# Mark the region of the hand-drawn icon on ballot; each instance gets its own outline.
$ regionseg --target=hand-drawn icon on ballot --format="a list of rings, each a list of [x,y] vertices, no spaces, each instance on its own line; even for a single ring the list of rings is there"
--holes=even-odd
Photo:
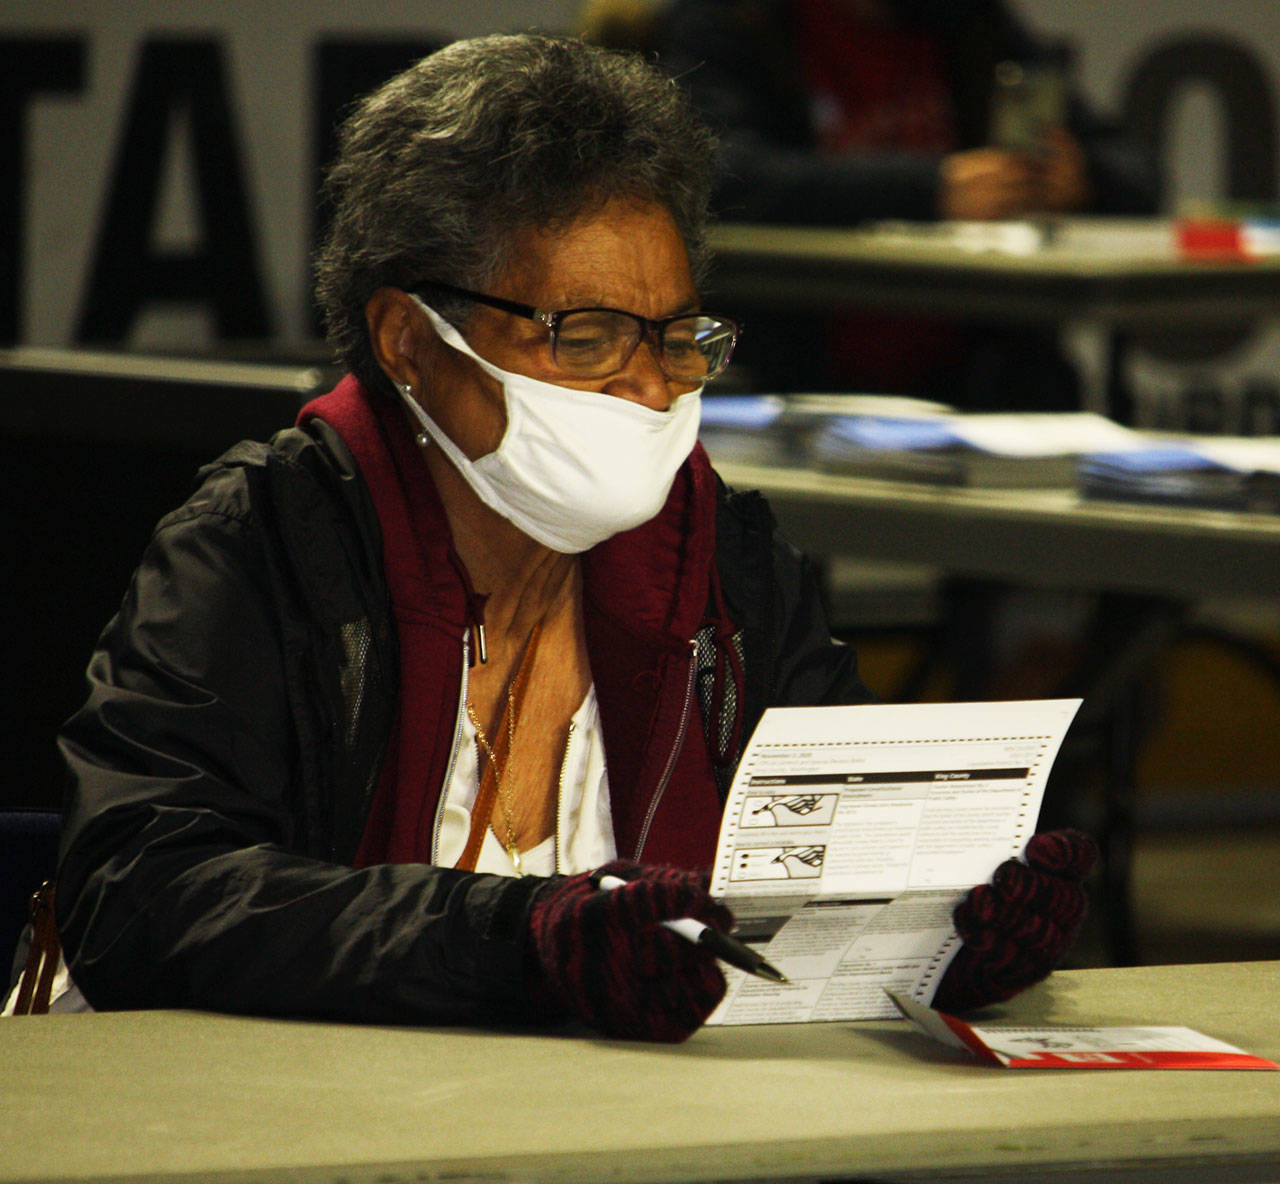
[[[741,825],[745,828],[770,828],[796,826],[827,826],[832,823],[839,800],[839,793],[801,793],[783,795],[775,794],[745,795]]]
[[[734,854],[730,879],[734,881],[800,879],[815,879],[821,877],[826,845],[806,845],[739,848]]]

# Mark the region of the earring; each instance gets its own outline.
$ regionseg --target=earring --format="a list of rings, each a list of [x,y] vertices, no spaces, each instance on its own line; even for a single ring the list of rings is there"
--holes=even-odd
[[[425,430],[420,430],[415,437],[415,442],[419,448],[426,448],[430,443],[430,438],[428,434]],[[406,400],[412,399],[412,386],[408,383],[400,384],[398,388]]]

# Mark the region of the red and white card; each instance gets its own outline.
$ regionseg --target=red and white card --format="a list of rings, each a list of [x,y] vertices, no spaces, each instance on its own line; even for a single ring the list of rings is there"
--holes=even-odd
[[[986,1061],[1010,1068],[1073,1069],[1155,1069],[1278,1070],[1280,1065],[1193,1030],[1175,1026],[1011,1026],[989,1027],[975,1026],[895,992],[887,992],[903,1016],[923,1033],[945,1044],[967,1050]]]

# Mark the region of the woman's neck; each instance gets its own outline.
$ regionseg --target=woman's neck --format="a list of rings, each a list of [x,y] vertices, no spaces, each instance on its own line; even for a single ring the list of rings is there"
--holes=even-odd
[[[556,552],[529,537],[481,501],[444,454],[432,443],[423,451],[448,519],[455,549],[467,571],[474,589],[486,596],[485,625],[490,640],[505,635],[523,639],[533,627],[576,599],[579,582],[578,556]]]

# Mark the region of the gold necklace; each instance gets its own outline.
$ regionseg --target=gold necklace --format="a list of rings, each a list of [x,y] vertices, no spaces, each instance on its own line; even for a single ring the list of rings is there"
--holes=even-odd
[[[465,709],[477,736],[477,740],[492,769],[493,794],[497,799],[505,821],[506,839],[498,838],[511,859],[517,873],[522,875],[522,861],[517,846],[513,812],[502,783],[511,763],[518,717],[523,703],[524,689],[542,631],[542,623],[534,625],[516,671],[506,690],[507,747],[504,764],[500,764],[479,720],[470,696],[466,698]],[[468,843],[472,868],[479,851],[479,835],[473,825],[472,836]],[[481,802],[485,795],[484,777],[475,807],[478,812],[492,816],[492,803],[485,807]],[[489,817],[476,817],[475,823],[488,829],[490,822]]]
[[[465,705],[468,717],[476,733],[477,740],[494,771],[494,783],[499,804],[502,810],[506,833],[506,841],[500,840],[512,861],[517,874],[522,874],[522,862],[516,843],[513,815],[502,783],[506,769],[499,763],[491,745],[481,725],[469,695]],[[509,767],[514,746],[516,709],[511,688],[507,689],[507,769]]]

